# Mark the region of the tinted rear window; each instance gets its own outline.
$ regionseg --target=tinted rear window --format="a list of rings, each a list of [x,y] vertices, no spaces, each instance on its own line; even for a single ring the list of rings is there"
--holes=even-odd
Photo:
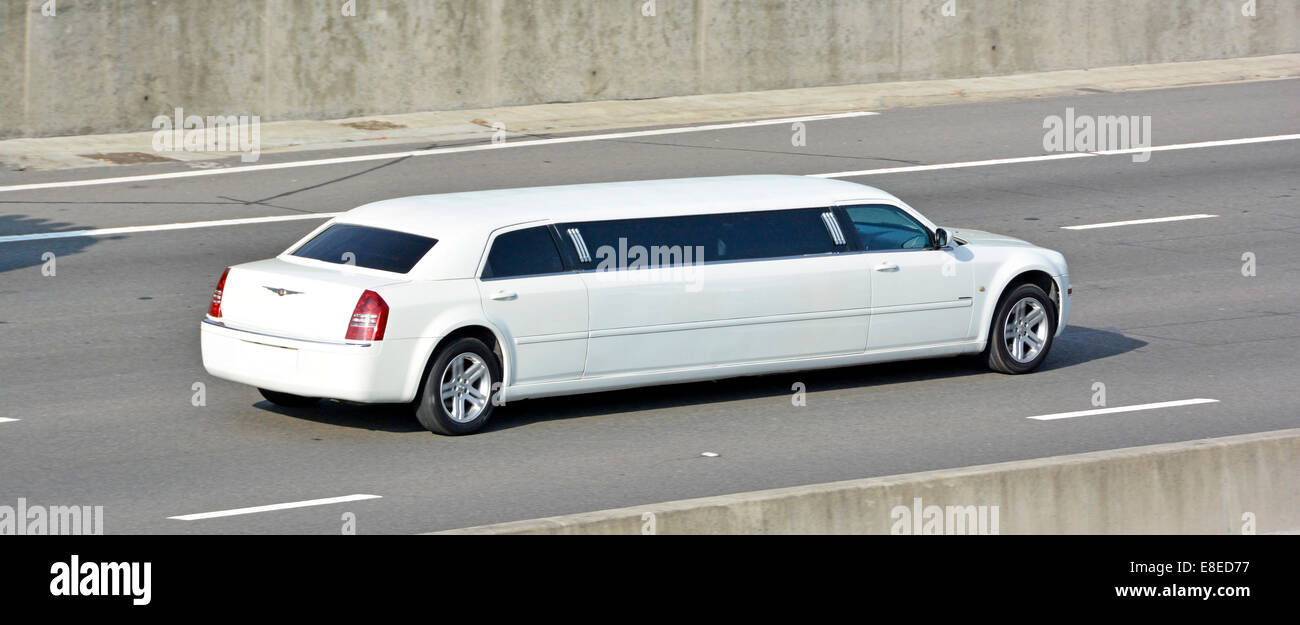
[[[438,242],[431,238],[389,230],[349,224],[334,224],[295,251],[292,255],[338,264],[351,264],[361,267],[397,273],[408,273],[430,250]]]

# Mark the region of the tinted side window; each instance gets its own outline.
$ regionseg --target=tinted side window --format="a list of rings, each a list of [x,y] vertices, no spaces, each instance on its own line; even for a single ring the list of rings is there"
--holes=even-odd
[[[932,246],[931,233],[921,224],[905,212],[897,207],[885,205],[863,205],[844,208],[852,222],[862,248],[868,251],[898,249],[924,249]]]
[[[639,258],[645,259],[644,266],[654,267],[718,261],[785,257],[834,252],[843,249],[834,243],[821,216],[825,209],[807,209],[589,222],[560,225],[562,234],[576,228],[581,234],[597,266],[636,267]]]
[[[399,273],[407,273],[438,243],[435,239],[402,232],[349,224],[334,224],[293,252],[293,256],[313,259],[338,264],[354,264],[361,267]]]
[[[564,271],[564,267],[548,227],[543,226],[518,230],[499,235],[494,240],[482,278],[500,278],[559,273]]]

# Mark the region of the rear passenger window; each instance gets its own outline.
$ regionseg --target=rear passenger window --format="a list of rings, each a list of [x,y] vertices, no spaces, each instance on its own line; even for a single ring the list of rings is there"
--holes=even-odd
[[[826,223],[821,217],[825,208],[603,221],[559,225],[560,232],[569,233],[565,244],[573,244],[571,229],[579,233],[594,264],[600,269],[675,266],[705,262],[786,257],[827,253],[844,250],[832,238]]]
[[[904,211],[896,207],[887,205],[862,205],[846,207],[845,210],[854,225],[854,229],[863,250],[870,251],[906,249],[925,249],[933,246],[930,231]]]
[[[497,236],[493,243],[482,275],[483,279],[515,277],[559,273],[564,271],[563,263],[548,227],[542,226],[513,231]]]

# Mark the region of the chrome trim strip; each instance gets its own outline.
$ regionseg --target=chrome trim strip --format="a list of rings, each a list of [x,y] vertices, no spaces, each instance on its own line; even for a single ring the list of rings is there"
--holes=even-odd
[[[574,275],[579,272],[572,270],[562,270],[558,272],[546,273],[536,273],[487,278],[482,277],[476,278],[481,282],[486,283],[507,280],[515,280],[531,278],[540,278],[567,275]]]
[[[922,311],[937,310],[956,308],[966,308],[973,307],[973,300],[968,298],[958,299],[958,300],[917,304],[910,304],[871,308],[871,315],[884,314],[889,314]]]
[[[865,316],[870,316],[870,309],[849,309],[836,311],[823,311],[807,313],[796,313],[758,317],[716,320],[647,326],[591,330],[590,335],[592,339],[615,336],[621,336],[728,327],[782,323]]]
[[[689,265],[675,265],[671,267],[660,267],[636,269],[616,268],[601,270],[596,268],[578,269],[576,273],[584,274],[600,272],[641,271],[676,268],[689,266],[694,267],[738,263],[767,262],[857,255],[862,254],[880,254],[942,251],[931,248],[925,248],[903,249],[868,250],[848,251],[836,251],[793,256],[769,257],[717,260],[698,262],[693,262]],[[519,276],[519,278],[536,277],[541,276]],[[557,274],[541,274],[545,275],[559,275]]]
[[[587,263],[593,261],[585,242],[580,232],[577,228],[570,228],[567,231],[576,249],[580,262]]]
[[[826,212],[821,214],[822,219],[836,245],[842,246],[848,244],[833,212]]]
[[[282,340],[286,341],[348,347],[371,347],[374,343],[358,343],[326,341],[289,337],[243,329],[231,327],[222,322],[214,321],[213,319],[205,317],[203,323],[231,331]]]
[[[520,337],[513,340],[516,345],[525,345],[576,340],[584,340],[588,338],[588,331],[579,331],[577,332],[571,332],[555,334]]]
[[[278,349],[282,349],[290,351],[300,351],[298,348],[279,345],[240,338],[240,342]]]
[[[592,330],[589,335],[591,339],[618,336],[624,336],[728,327],[809,321],[853,317],[960,308],[969,308],[973,306],[973,301],[969,299],[951,301],[831,311],[824,311],[732,319],[715,320],[646,326]]]

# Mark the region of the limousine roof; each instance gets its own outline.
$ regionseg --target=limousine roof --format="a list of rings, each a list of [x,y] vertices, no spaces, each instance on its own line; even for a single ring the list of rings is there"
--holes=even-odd
[[[899,201],[894,196],[873,187],[844,181],[789,175],[753,175],[602,183],[478,191],[404,197],[367,204],[347,212],[339,221],[404,231],[437,238],[484,230],[488,231],[537,220],[556,223],[695,214],[705,214],[829,206],[841,201],[864,200]]]
[[[902,203],[892,195],[877,188],[844,181],[791,175],[750,175],[738,176],[586,184],[477,191],[405,197],[371,203],[346,212],[330,222],[356,224],[407,232],[438,239],[434,248],[412,273],[435,279],[470,277],[476,273],[486,240],[497,229],[524,223],[560,223],[650,217],[821,207],[851,201]]]

